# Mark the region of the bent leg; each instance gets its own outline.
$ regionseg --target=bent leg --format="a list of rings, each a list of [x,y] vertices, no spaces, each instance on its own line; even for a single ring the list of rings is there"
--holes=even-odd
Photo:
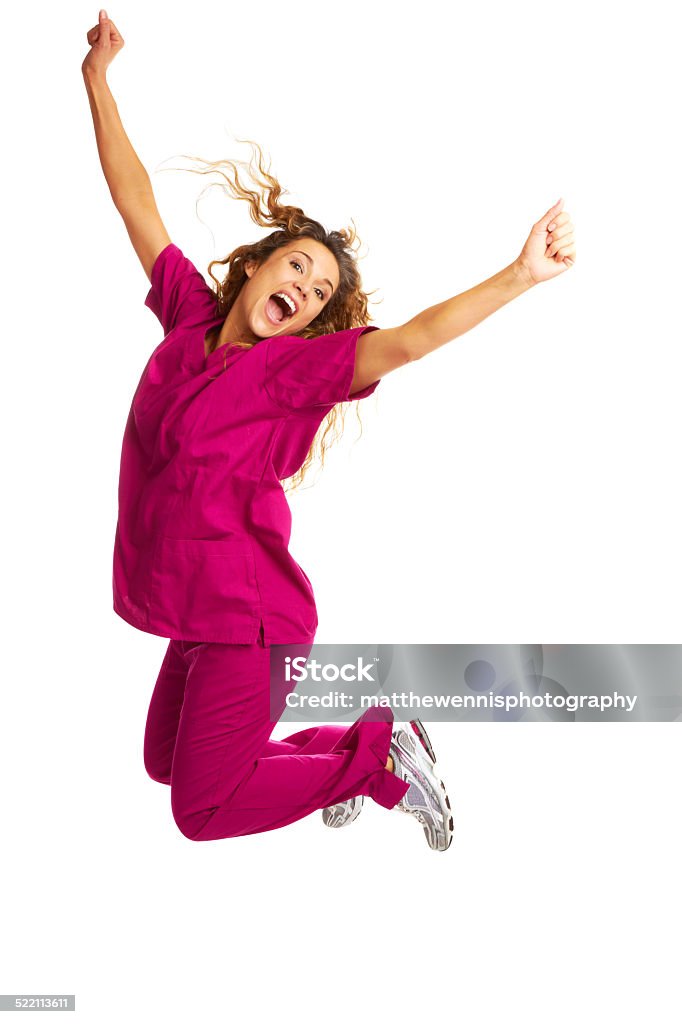
[[[348,726],[336,724],[309,728],[282,738],[278,740],[269,739],[261,752],[262,758],[284,754],[329,752],[334,745],[348,730]]]
[[[145,769],[153,780],[170,785],[172,762],[183,702],[188,669],[188,664],[184,657],[181,642],[170,640],[160,669],[150,702],[145,727],[143,750]]]
[[[259,644],[245,645],[205,644],[192,651],[172,768],[171,802],[175,821],[184,835],[193,840],[211,840],[271,830],[293,822],[321,808],[356,795],[367,795],[386,808],[394,807],[409,786],[386,769],[393,717],[389,708],[370,709],[347,729],[337,725],[314,727],[275,742],[269,739],[276,723],[270,720],[270,649]]]

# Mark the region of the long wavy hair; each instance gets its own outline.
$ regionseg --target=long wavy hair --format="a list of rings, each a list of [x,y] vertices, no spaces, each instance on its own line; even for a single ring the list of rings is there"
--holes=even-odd
[[[209,187],[221,187],[233,197],[248,202],[251,219],[261,227],[277,228],[261,240],[237,247],[224,258],[210,261],[208,272],[214,283],[219,316],[226,318],[248,276],[245,269],[246,261],[255,260],[259,266],[277,249],[300,237],[309,237],[325,245],[337,260],[340,285],[330,300],[311,323],[298,332],[297,336],[309,338],[369,324],[368,305],[369,294],[364,292],[357,264],[360,241],[354,227],[329,231],[319,222],[309,217],[298,207],[283,204],[279,198],[287,192],[264,165],[262,148],[254,141],[237,139],[249,143],[258,151],[258,168],[254,167],[255,152],[248,163],[238,160],[206,161],[199,157],[180,154],[182,158],[202,166],[179,169],[201,174],[218,173],[225,183],[214,182]],[[289,493],[299,487],[312,464],[318,460],[322,469],[327,451],[340,436],[345,425],[345,402],[333,408],[322,423],[299,470],[283,483]],[[229,346],[251,348],[259,342],[236,338],[225,346],[224,363]],[[215,327],[210,342],[212,352],[215,348],[221,327]],[[220,279],[212,272],[215,266],[227,266],[227,272]],[[241,182],[238,168],[242,168],[250,180],[251,188]],[[362,436],[359,402],[354,402],[357,418]]]

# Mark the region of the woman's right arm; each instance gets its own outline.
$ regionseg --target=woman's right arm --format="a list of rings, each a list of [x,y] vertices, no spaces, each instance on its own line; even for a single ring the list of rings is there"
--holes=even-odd
[[[106,69],[124,44],[122,38],[104,11],[100,11],[99,23],[86,34],[91,48],[83,62],[82,71],[92,114],[100,162],[114,203],[124,221],[132,243],[150,281],[152,268],[157,256],[171,241],[157,209],[150,177],[137,155],[125,132],[106,78]]]

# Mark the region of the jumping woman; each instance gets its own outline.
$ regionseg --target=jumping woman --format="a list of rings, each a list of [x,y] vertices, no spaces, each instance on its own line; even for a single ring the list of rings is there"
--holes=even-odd
[[[273,232],[208,265],[214,289],[169,237],[158,212],[150,178],[126,136],[105,73],[125,41],[104,10],[86,37],[90,47],[82,66],[102,168],[114,202],[151,285],[144,304],[158,317],[165,337],[149,358],[133,397],[122,444],[113,571],[114,611],[133,627],[169,640],[149,706],[144,739],[144,763],[150,777],[171,787],[172,815],[183,836],[201,842],[282,828],[320,808],[325,824],[336,828],[355,820],[367,795],[384,808],[401,810],[422,825],[431,849],[444,852],[452,842],[453,816],[428,735],[419,720],[396,725],[389,707],[371,708],[349,728],[340,724],[312,728],[272,741],[270,646],[281,644],[313,645],[318,622],[311,582],[288,551],[292,520],[282,481],[300,483],[317,446],[324,462],[327,434],[343,420],[343,404],[370,396],[387,374],[442,347],[530,288],[565,272],[575,261],[573,225],[560,200],[534,225],[518,259],[488,280],[387,330],[368,324],[368,302],[357,267],[353,231],[329,231],[298,208],[280,203],[281,185],[262,167],[249,169],[255,187],[244,188],[232,160],[209,167],[230,169],[230,194],[249,203],[252,220]],[[216,262],[226,269],[220,281],[211,271]]]

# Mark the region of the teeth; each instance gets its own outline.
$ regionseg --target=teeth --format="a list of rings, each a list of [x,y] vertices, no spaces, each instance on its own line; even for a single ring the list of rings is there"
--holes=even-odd
[[[280,293],[275,293],[275,295],[284,299],[290,307],[292,315],[296,313],[296,307],[292,300],[289,297],[289,296],[282,292],[278,292]]]

